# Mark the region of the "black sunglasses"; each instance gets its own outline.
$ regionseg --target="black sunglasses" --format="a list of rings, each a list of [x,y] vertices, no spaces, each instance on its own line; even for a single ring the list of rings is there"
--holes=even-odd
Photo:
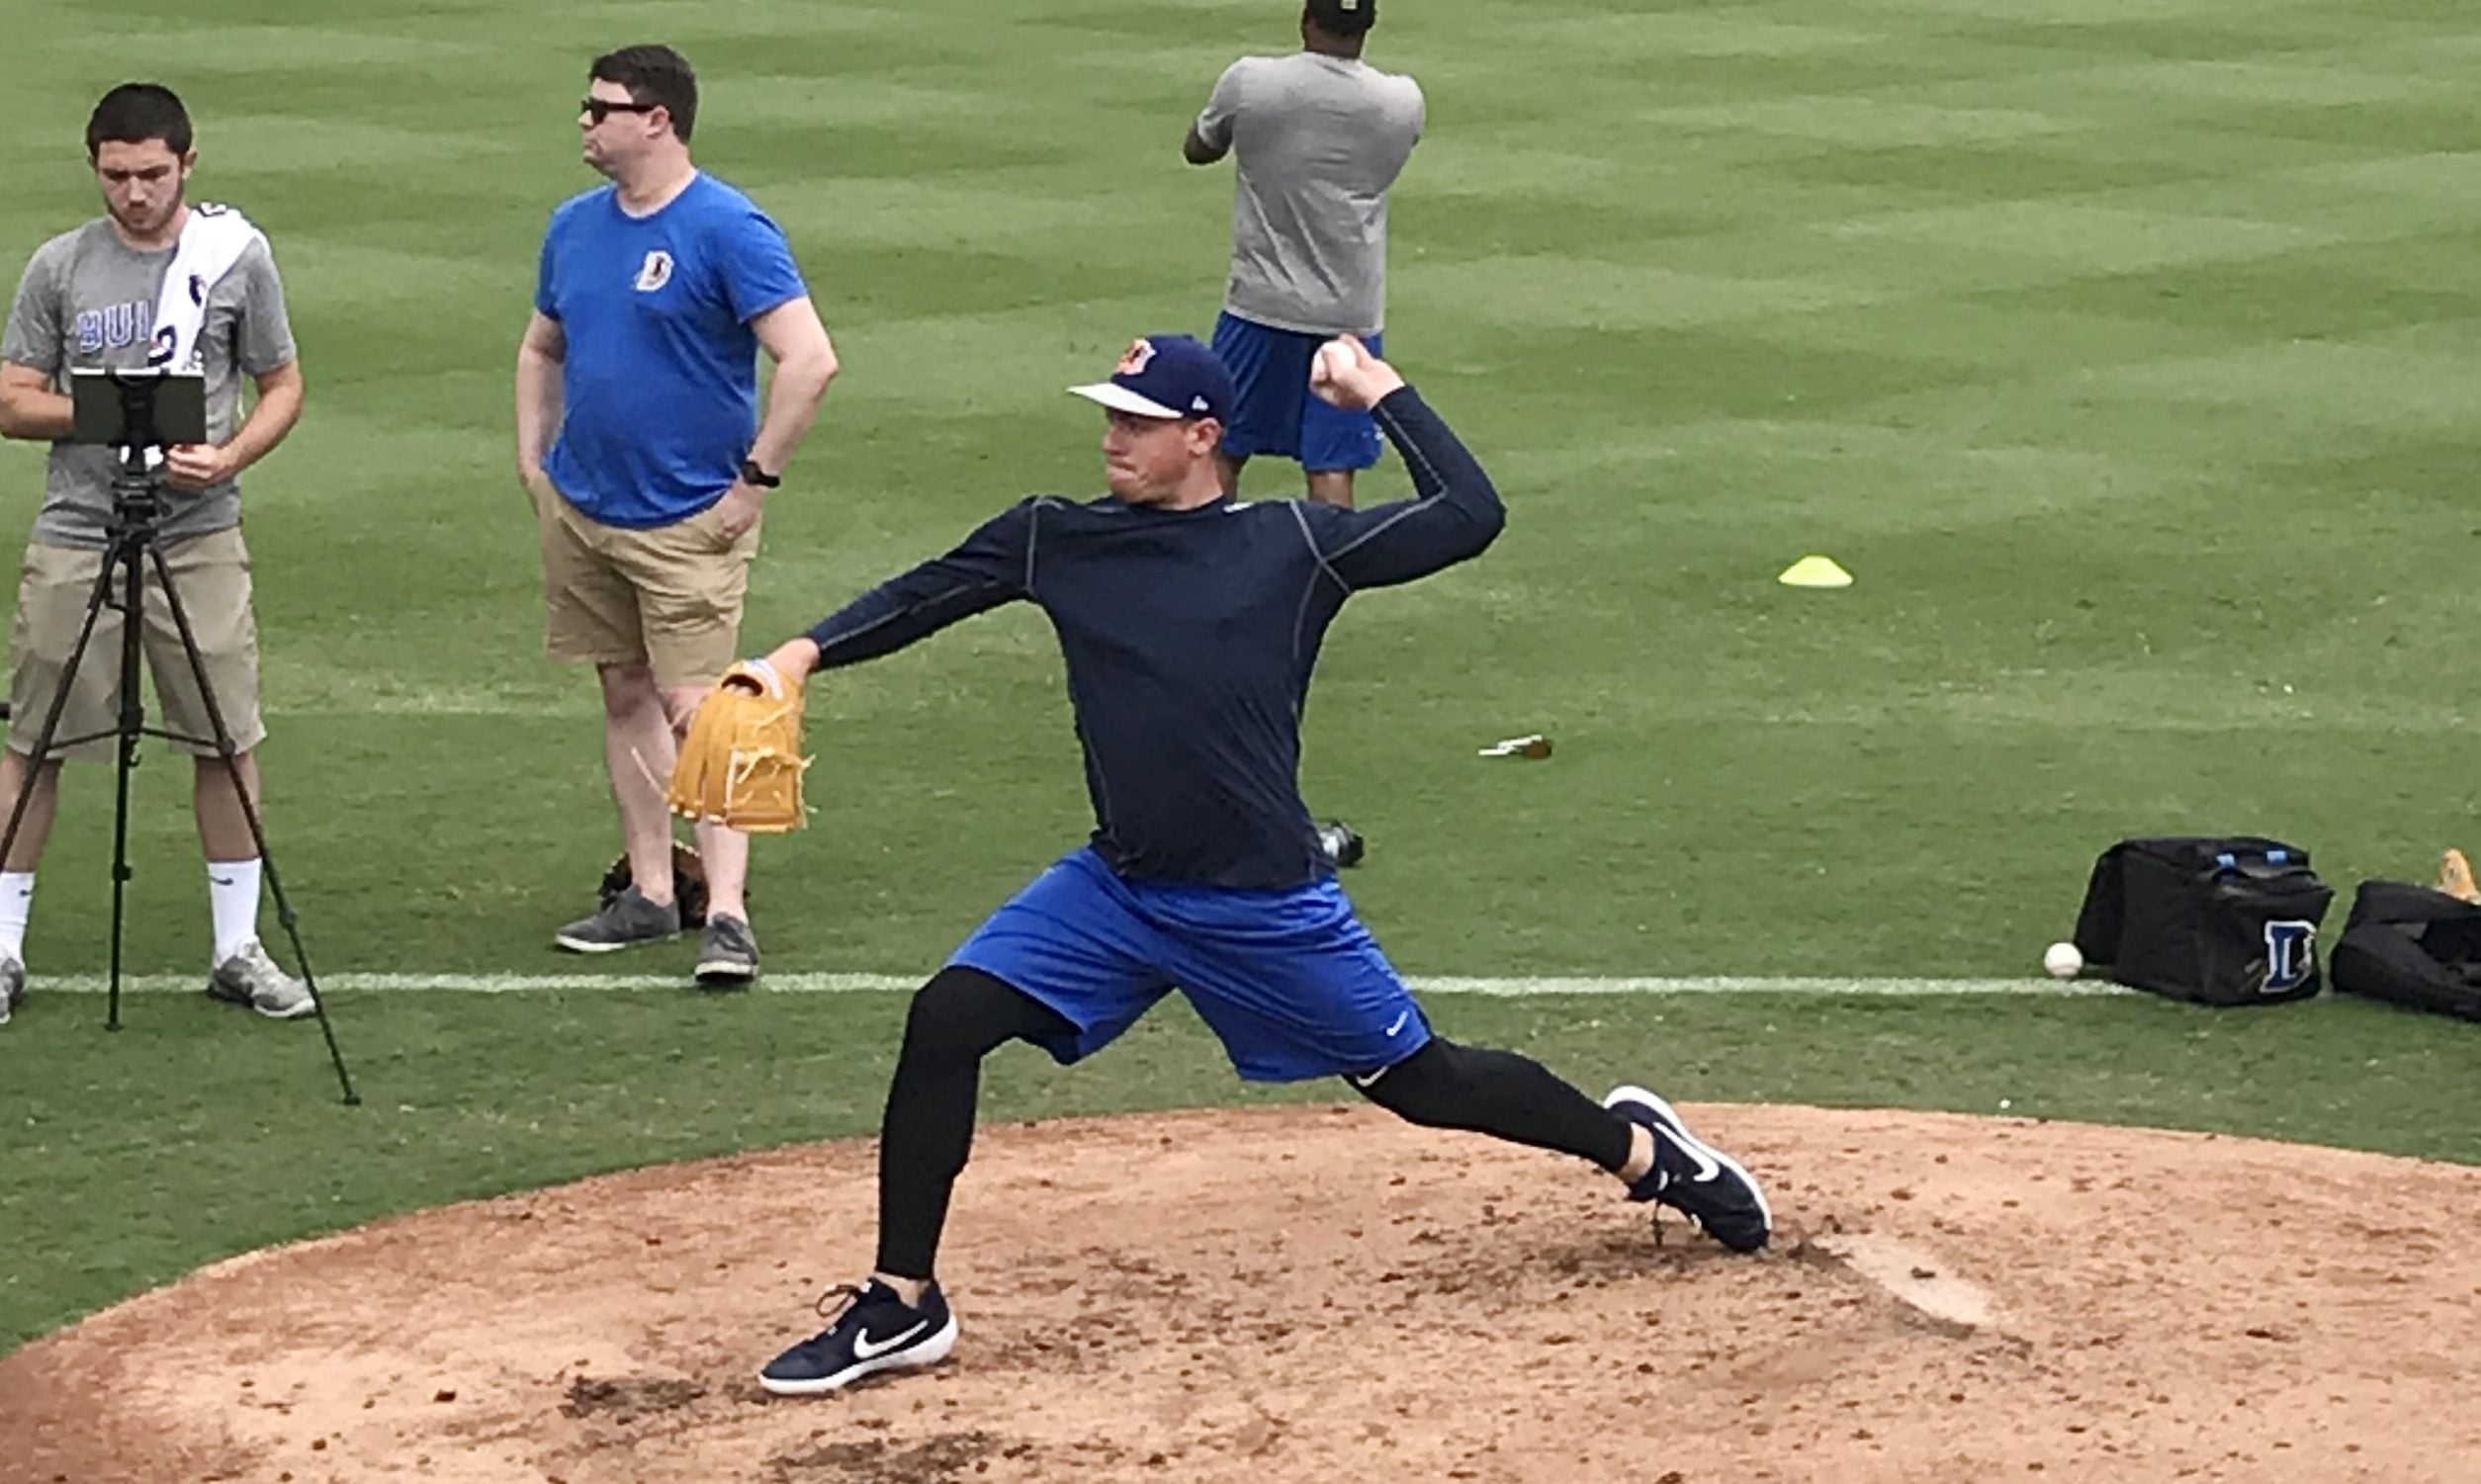
[[[580,101],[579,108],[595,125],[604,122],[613,113],[648,114],[665,105],[659,103],[642,103],[587,97]]]

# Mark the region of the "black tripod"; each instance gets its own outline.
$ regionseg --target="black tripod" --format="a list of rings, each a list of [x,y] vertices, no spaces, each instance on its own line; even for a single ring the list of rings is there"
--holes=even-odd
[[[85,376],[78,379],[78,441],[109,443],[119,448],[121,462],[112,482],[113,510],[106,524],[107,544],[77,637],[27,763],[27,780],[0,834],[0,860],[13,847],[44,762],[54,751],[109,737],[118,738],[107,1030],[119,1030],[126,886],[131,877],[127,847],[130,778],[143,735],[190,746],[210,746],[211,741],[146,727],[139,686],[146,567],[151,564],[213,729],[212,744],[222,763],[262,862],[265,882],[301,970],[348,1105],[359,1102],[298,929],[298,917],[287,898],[256,808],[241,776],[235,746],[210,683],[191,625],[155,538],[163,507],[161,476],[147,467],[146,453],[157,446],[156,393],[170,379],[151,373],[104,373],[118,405],[96,409],[106,393],[89,391]],[[119,714],[112,730],[56,741],[56,733],[101,611],[109,602],[122,616]],[[202,405],[178,432],[205,441]]]

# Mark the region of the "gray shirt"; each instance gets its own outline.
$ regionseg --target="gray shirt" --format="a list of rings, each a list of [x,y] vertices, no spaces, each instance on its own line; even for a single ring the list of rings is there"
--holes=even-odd
[[[0,340],[0,358],[49,375],[55,390],[66,394],[73,368],[143,369],[147,364],[159,291],[176,249],[137,253],[124,244],[104,218],[44,242],[29,263]],[[242,378],[262,376],[291,363],[297,354],[276,265],[263,240],[252,243],[210,293],[200,338],[211,442],[227,441],[239,422]],[[59,442],[51,449],[44,503],[33,529],[35,542],[95,549],[105,546],[116,451]],[[233,527],[240,519],[238,484],[228,481],[194,494],[170,490],[159,534],[169,541]]]
[[[1232,147],[1238,159],[1230,277],[1224,307],[1234,315],[1278,328],[1319,334],[1383,330],[1388,192],[1423,131],[1426,106],[1419,85],[1410,77],[1382,72],[1360,61],[1304,51],[1280,57],[1244,57],[1223,72],[1195,128],[1208,148]]]

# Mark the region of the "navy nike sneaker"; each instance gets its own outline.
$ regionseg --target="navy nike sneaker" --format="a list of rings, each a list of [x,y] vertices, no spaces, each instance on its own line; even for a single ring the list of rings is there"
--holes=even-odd
[[[1766,1246],[1771,1232],[1771,1214],[1756,1180],[1737,1161],[1695,1136],[1671,1104],[1645,1089],[1625,1086],[1612,1091],[1603,1105],[1651,1131],[1655,1157],[1651,1171],[1629,1188],[1632,1201],[1658,1201],[1686,1213],[1700,1228],[1735,1252],[1755,1252]]]
[[[956,1320],[935,1282],[926,1287],[919,1305],[909,1305],[891,1288],[872,1277],[859,1287],[839,1286],[820,1302],[823,1312],[829,1300],[842,1296],[844,1307],[833,1313],[829,1329],[783,1353],[760,1371],[761,1385],[770,1393],[791,1397],[833,1392],[873,1373],[930,1366],[948,1356],[959,1333]]]

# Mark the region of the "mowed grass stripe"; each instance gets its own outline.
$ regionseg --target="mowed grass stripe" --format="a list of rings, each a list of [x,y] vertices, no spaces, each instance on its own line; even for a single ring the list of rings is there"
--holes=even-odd
[[[2046,864],[2071,877],[2105,831],[2164,814],[2225,821],[2282,810],[2373,864],[2419,818],[2408,800],[2370,808],[2316,759],[2317,741],[2437,725],[2448,700],[2387,702],[2354,653],[2344,597],[2377,567],[2395,590],[2438,575],[2438,547],[2402,508],[2322,516],[2338,480],[2416,478],[2444,435],[2350,425],[2293,438],[2279,398],[2205,408],[2116,383],[2120,367],[2190,364],[2292,328],[2355,335],[2411,316],[2409,290],[2362,313],[2387,250],[2333,247],[2132,272],[1975,242],[1834,237],[1833,223],[2126,186],[2162,186],[2160,199],[2099,198],[2184,230],[2175,179],[2201,178],[2212,217],[2312,224],[2333,215],[2258,209],[2252,171],[2366,165],[2383,146],[2167,126],[2160,100],[2122,89],[2046,90],[2044,75],[2224,46],[2340,28],[2295,8],[2200,7],[2185,27],[2098,6],[2104,24],[2010,25],[2006,11],[1778,4],[1732,12],[1816,64],[1804,74],[1763,49],[1672,57],[1589,45],[1591,7],[1548,8],[1576,31],[1527,45],[1521,22],[1468,5],[1393,22],[1380,51],[1432,83],[1435,123],[1398,202],[1398,351],[1501,474],[1518,513],[1487,564],[1354,605],[1311,709],[1310,787],[1319,809],[1380,828],[1385,873],[1358,883],[1433,963],[1627,965],[1648,919],[1698,941],[1688,960],[1767,971],[1835,968],[1863,941],[1872,971],[1984,970],[2063,887],[2007,874]],[[856,33],[841,9],[801,40],[782,6],[711,56],[705,157],[791,218],[849,368],[771,526],[752,629],[776,633],[1028,488],[1093,488],[1093,434],[1056,391],[1140,326],[1204,324],[1218,295],[1229,174],[1180,168],[1171,146],[1215,70],[1236,51],[1285,45],[1248,7],[1208,6],[1113,33],[1129,6],[1072,5],[1029,25],[960,5]],[[505,24],[491,62],[448,79],[472,120],[522,120],[527,148],[476,167],[416,158],[400,174],[416,199],[467,203],[442,228],[402,222],[409,293],[360,289],[310,251],[296,286],[315,382],[312,422],[258,482],[272,678],[286,649],[313,715],[270,743],[287,772],[279,845],[304,838],[302,882],[377,884],[363,821],[314,790],[362,798],[341,758],[451,800],[398,890],[355,902],[353,955],[504,969],[528,962],[607,841],[584,676],[540,664],[525,521],[506,480],[506,367],[544,211],[582,185],[568,111],[589,22]],[[918,922],[966,922],[1077,828],[1081,802],[1045,634],[1003,616],[824,687],[836,822],[783,857],[830,892],[911,893]],[[2063,117],[2070,131],[1888,151],[1745,131],[1685,134],[1640,124],[1634,110],[1784,102],[1787,86],[1882,104]],[[911,154],[937,200],[836,156],[834,130],[770,140],[753,98],[833,100],[844,84],[860,114],[966,93],[992,101],[963,138]],[[338,171],[248,171],[281,230],[383,250],[397,228]],[[1743,890],[1813,844],[1828,860],[1862,848],[1893,884],[1753,931]],[[910,961],[842,901],[769,941],[805,966]],[[1585,302],[1652,281],[1650,325],[1594,331],[1555,306],[1531,328],[1490,312],[1508,295]],[[1940,896],[1936,871],[1876,863],[1889,823],[1902,849],[1993,862],[1999,879],[1969,910]],[[1771,574],[1814,544],[1848,558],[1864,585],[1824,599],[1774,589]],[[1480,772],[1471,744],[1539,725],[1559,728],[1561,758],[1535,772]],[[952,155],[1004,121],[1079,146],[1058,164]],[[1001,816],[1029,823],[953,874],[943,826]],[[2201,765],[2202,743],[2238,728],[2297,751],[2266,766]],[[270,69],[283,108],[363,121],[347,96]],[[85,892],[49,887],[41,919],[92,941]],[[2397,280],[2452,281],[2434,238],[2406,241]],[[1555,192],[1528,184],[1525,151],[1594,162]],[[513,776],[533,787],[512,855],[491,844]],[[694,50],[737,19],[655,8]],[[2436,628],[2380,657],[2400,672],[2441,662]],[[2248,582],[2276,569],[2297,597],[2259,620]],[[1126,108],[1069,98],[1126,71]],[[1794,36],[1888,35],[1862,56]],[[2400,51],[2403,17],[2372,5],[2357,13]],[[435,703],[473,725],[411,725],[399,711]],[[1607,17],[1640,42],[1678,17]],[[505,306],[466,305],[498,264]],[[1900,157],[1923,169],[1880,183],[1860,167]],[[1288,492],[1289,471],[1265,467],[1252,488]],[[1632,238],[1639,220],[1707,228]],[[91,209],[72,148],[59,173]],[[895,61],[906,28],[938,35]],[[477,273],[413,262],[434,247]]]
[[[1418,994],[1512,999],[1566,996],[1760,995],[1913,998],[2123,993],[2111,984],[2032,978],[1993,979],[1774,977],[1727,976],[1413,976],[1407,981]],[[347,995],[430,992],[485,994],[681,992],[685,986],[678,975],[571,973],[535,975],[396,972],[317,975],[318,989]],[[923,975],[797,971],[765,974],[756,988],[777,994],[857,994],[910,992],[921,987]],[[198,977],[156,973],[124,977],[122,992],[150,995],[201,991]],[[109,980],[95,974],[82,974],[43,980],[44,990],[87,996],[109,992]]]

